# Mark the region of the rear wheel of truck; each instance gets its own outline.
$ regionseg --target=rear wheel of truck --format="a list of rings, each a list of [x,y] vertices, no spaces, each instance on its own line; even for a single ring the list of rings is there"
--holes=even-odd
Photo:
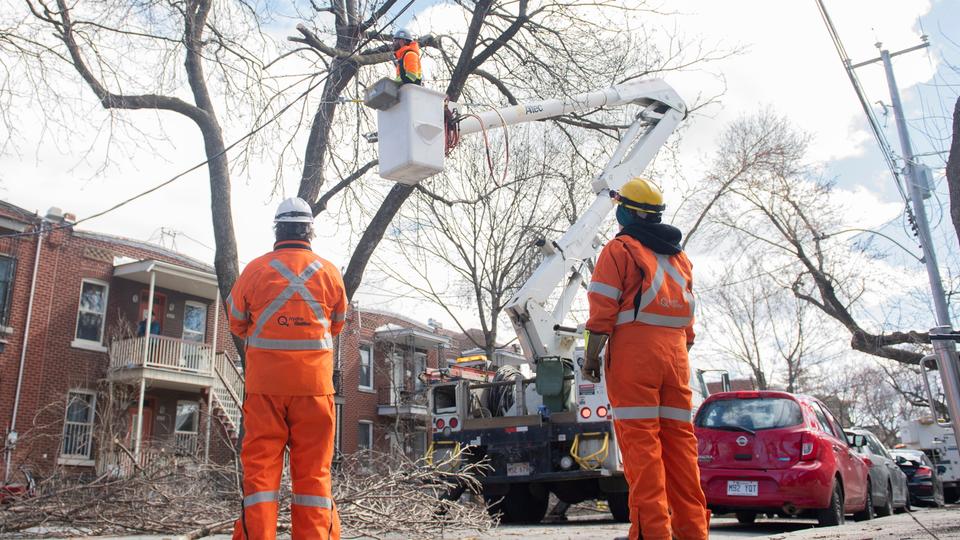
[[[607,493],[607,501],[609,509],[613,517],[617,522],[626,523],[630,521],[630,512],[628,498],[628,492],[620,492],[616,493]]]
[[[946,487],[944,490],[944,498],[946,503],[952,504],[957,503],[960,499],[960,487]]]
[[[549,498],[532,492],[527,484],[513,484],[504,497],[485,496],[489,513],[495,516],[499,513],[502,523],[511,524],[532,524],[541,522],[547,511]]]

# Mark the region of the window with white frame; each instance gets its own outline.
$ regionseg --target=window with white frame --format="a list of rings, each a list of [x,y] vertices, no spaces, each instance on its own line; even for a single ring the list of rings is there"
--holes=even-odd
[[[82,280],[76,332],[76,340],[101,344],[103,336],[109,287],[106,283],[85,279]]]
[[[193,301],[186,301],[184,307],[183,334],[183,339],[189,341],[203,343],[205,339],[207,308],[205,304]]]
[[[15,269],[15,259],[4,255],[0,255],[0,326],[7,326],[8,324],[11,301],[13,280]]]
[[[361,345],[359,349],[360,360],[359,381],[359,388],[367,390],[372,390],[374,381],[373,364],[373,354],[372,347],[368,345]]]
[[[63,432],[63,443],[61,457],[66,458],[90,459],[92,454],[92,438],[95,414],[96,395],[92,392],[83,390],[69,391],[68,394]]]
[[[373,441],[373,426],[372,422],[366,421],[360,421],[358,425],[358,450],[363,451],[372,449]]]

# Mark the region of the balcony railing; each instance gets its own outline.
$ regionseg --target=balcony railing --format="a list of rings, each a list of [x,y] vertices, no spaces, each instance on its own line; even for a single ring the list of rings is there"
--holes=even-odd
[[[179,456],[191,456],[196,457],[200,455],[201,448],[200,445],[200,440],[196,432],[179,432],[175,432],[174,445],[175,454]]]
[[[93,425],[89,423],[82,423],[65,421],[63,443],[62,456],[72,458],[80,458],[89,459],[91,454],[91,446],[93,430]]]
[[[150,335],[146,363],[144,363],[144,345],[147,338],[143,336],[112,341],[110,349],[110,361],[111,369],[119,369],[139,367],[148,367],[199,375],[212,375],[213,348],[208,344],[155,335]]]
[[[378,405],[383,406],[426,406],[427,402],[427,395],[426,388],[411,390],[389,386],[378,387]]]

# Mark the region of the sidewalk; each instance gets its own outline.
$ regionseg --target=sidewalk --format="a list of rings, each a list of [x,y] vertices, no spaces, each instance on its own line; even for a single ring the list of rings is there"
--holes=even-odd
[[[953,507],[940,510],[921,510],[908,514],[902,514],[861,523],[852,523],[838,527],[822,529],[811,529],[769,536],[770,540],[901,540],[960,539],[960,509]]]

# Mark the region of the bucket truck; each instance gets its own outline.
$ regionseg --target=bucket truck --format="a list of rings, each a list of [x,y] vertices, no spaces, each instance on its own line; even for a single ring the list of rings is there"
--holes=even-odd
[[[627,489],[604,380],[596,384],[581,377],[582,349],[577,347],[583,328],[568,325],[566,319],[572,303],[583,286],[589,260],[595,257],[602,246],[599,234],[603,222],[615,205],[610,195],[629,180],[640,175],[686,115],[685,103],[669,85],[659,79],[631,82],[562,99],[546,99],[460,117],[457,104],[445,104],[443,94],[411,84],[399,87],[399,99],[378,113],[378,137],[381,176],[411,185],[443,170],[444,153],[450,142],[473,133],[605,108],[635,107],[634,118],[602,172],[592,181],[593,202],[560,238],[536,242],[543,253],[543,260],[506,307],[528,363],[500,368],[493,381],[478,382],[465,380],[434,384],[429,391],[429,405],[432,417],[432,443],[427,457],[439,461],[450,455],[463,460],[487,459],[491,469],[481,480],[484,495],[493,512],[500,512],[504,522],[539,522],[546,513],[549,492],[570,504],[592,499],[607,500],[614,518],[628,522]]]

